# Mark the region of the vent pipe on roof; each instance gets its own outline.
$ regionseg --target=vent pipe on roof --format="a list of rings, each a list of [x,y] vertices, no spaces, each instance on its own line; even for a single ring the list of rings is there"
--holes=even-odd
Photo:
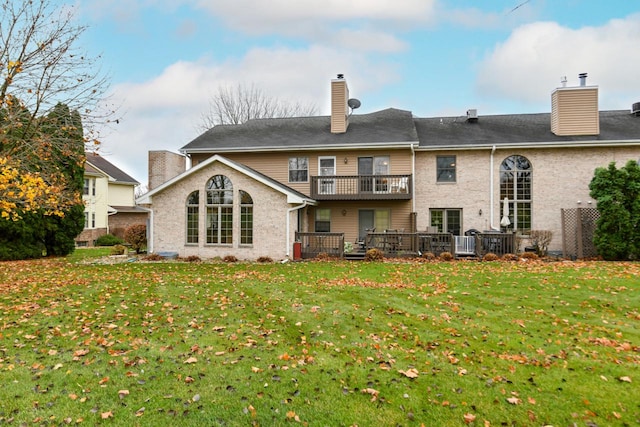
[[[640,102],[637,102],[632,104],[632,114],[636,116],[640,116]]]
[[[561,79],[561,83],[562,87],[566,87],[567,83],[567,78],[566,76],[562,76]]]
[[[580,85],[581,87],[586,86],[586,83],[587,73],[580,73],[578,77],[579,77],[580,81]]]

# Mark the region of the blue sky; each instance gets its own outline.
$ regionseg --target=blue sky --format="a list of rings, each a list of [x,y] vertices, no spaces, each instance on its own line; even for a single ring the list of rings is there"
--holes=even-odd
[[[110,0],[76,0],[77,19],[88,27],[80,43],[93,55],[102,54],[100,66],[111,77],[109,92],[123,119],[101,133],[102,154],[145,185],[147,181],[147,150],[177,150],[199,134],[198,126],[217,87],[254,84],[268,94],[284,100],[316,104],[319,114],[329,114],[329,82],[338,72],[346,75],[351,95],[363,103],[356,115],[391,107],[412,111],[416,117],[460,116],[473,107],[481,114],[537,113],[550,111],[550,92],[560,85],[560,76],[567,76],[568,85],[578,85],[578,73],[589,72],[587,84],[600,87],[600,109],[629,109],[632,103],[640,101],[640,2],[633,0],[458,0]]]

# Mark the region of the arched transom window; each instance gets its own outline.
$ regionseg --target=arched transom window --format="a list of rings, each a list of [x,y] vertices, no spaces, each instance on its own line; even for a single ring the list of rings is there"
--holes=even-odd
[[[232,244],[233,215],[233,186],[229,178],[223,175],[216,175],[207,181],[206,188],[206,244]]]
[[[519,155],[512,155],[503,160],[500,169],[500,192],[501,208],[500,219],[506,213],[510,224],[505,228],[527,232],[531,230],[532,218],[532,168],[531,164],[527,158]],[[505,200],[506,198],[508,212],[505,212]]]

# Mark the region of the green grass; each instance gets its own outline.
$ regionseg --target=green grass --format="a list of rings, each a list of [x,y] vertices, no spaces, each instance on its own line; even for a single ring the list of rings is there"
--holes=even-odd
[[[0,390],[0,425],[134,425],[235,426],[253,425],[366,426],[396,425],[459,426],[468,421],[474,426],[579,425],[619,426],[640,424],[639,384],[640,380],[640,263],[540,262],[371,263],[323,262],[278,264],[156,263],[131,262],[108,266],[90,257],[106,253],[83,249],[67,259],[0,263]]]

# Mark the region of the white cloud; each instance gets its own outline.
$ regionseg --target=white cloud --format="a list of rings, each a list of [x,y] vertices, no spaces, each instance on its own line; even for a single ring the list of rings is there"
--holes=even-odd
[[[329,107],[330,81],[338,73],[346,74],[352,97],[363,98],[366,92],[375,90],[397,78],[396,70],[389,66],[371,63],[366,56],[343,50],[332,49],[320,46],[312,46],[304,50],[281,49],[252,49],[239,59],[216,64],[203,60],[196,62],[178,62],[168,67],[152,80],[138,84],[134,83],[119,84],[114,87],[113,102],[121,106],[125,116],[103,139],[103,152],[110,155],[109,159],[143,183],[147,180],[147,154],[149,150],[166,149],[176,151],[198,135],[197,127],[208,106],[208,97],[221,85],[254,84],[267,94],[287,101],[316,104],[320,114],[328,114]],[[362,111],[369,110],[364,101]]]
[[[505,42],[497,46],[485,59],[479,69],[477,87],[484,97],[496,97],[536,105],[547,105],[551,91],[560,85],[560,76],[567,76],[569,86],[578,84],[577,74],[584,72],[589,74],[587,84],[600,86],[600,109],[624,109],[629,107],[633,99],[640,98],[640,85],[634,71],[640,68],[640,13],[621,19],[612,20],[600,27],[585,27],[578,29],[571,29],[552,22],[539,22],[523,26],[515,30]]]

